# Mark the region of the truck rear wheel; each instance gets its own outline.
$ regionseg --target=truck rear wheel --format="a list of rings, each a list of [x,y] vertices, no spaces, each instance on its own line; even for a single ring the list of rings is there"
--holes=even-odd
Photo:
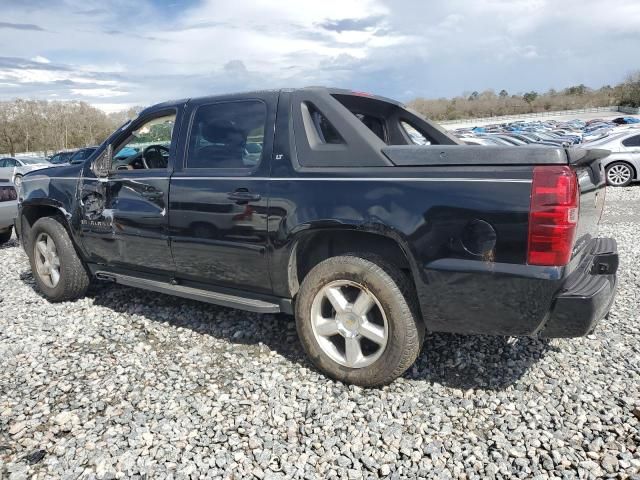
[[[85,295],[90,282],[90,278],[76,251],[74,246],[65,228],[56,218],[45,217],[38,220],[34,225],[30,233],[30,264],[38,288],[49,301],[56,302],[77,299]]]
[[[359,256],[350,254],[327,259],[315,266],[303,280],[296,302],[296,319],[298,334],[307,353],[315,365],[328,376],[344,382],[364,386],[378,386],[392,382],[412,365],[420,352],[424,336],[424,324],[419,317],[412,286],[402,271],[377,256]]]

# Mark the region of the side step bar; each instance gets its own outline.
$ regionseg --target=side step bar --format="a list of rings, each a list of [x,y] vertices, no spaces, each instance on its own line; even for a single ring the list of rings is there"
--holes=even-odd
[[[224,293],[215,292],[201,289],[140,278],[125,275],[102,271],[96,271],[95,275],[97,279],[111,281],[120,284],[185,298],[201,301],[221,306],[233,308],[260,313],[281,313],[280,305],[266,301],[247,298]]]

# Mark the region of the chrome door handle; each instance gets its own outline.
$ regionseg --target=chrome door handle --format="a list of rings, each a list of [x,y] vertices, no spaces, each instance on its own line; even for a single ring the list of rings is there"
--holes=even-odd
[[[261,199],[261,195],[244,190],[236,190],[227,194],[227,199],[235,201],[239,203],[245,203],[258,201]]]

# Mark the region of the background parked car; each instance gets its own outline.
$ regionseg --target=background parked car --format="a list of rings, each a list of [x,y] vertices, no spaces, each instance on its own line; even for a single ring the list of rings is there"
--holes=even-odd
[[[70,164],[75,164],[85,162],[83,161],[87,159],[96,151],[98,147],[90,147],[82,148],[76,151],[71,157],[69,161]]]
[[[517,121],[471,128],[460,128],[451,132],[468,145],[498,146],[533,145],[570,148],[574,146],[610,150],[612,155],[602,160],[606,171],[607,183],[612,186],[626,186],[635,181],[640,181],[640,119],[635,117],[622,117],[611,120],[595,119],[586,122],[578,119],[566,121],[549,120]]]
[[[22,176],[27,173],[32,171],[50,167],[53,165],[44,158],[37,157],[33,158],[20,158],[6,157],[1,159],[0,160],[0,182],[2,180],[14,183],[17,188],[20,188],[22,181]]]
[[[16,190],[12,184],[8,182],[0,182],[0,245],[8,242],[11,237],[14,223],[17,213],[17,194]]]
[[[55,154],[49,158],[49,162],[55,165],[65,164],[70,162],[71,157],[78,151],[75,150],[69,151],[59,152]]]
[[[611,154],[602,161],[602,164],[605,169],[607,182],[610,186],[626,186],[635,181],[640,180],[638,173],[640,170],[640,130],[628,130],[626,131],[597,141],[585,143],[584,146],[590,148],[598,148],[610,150]]]
[[[123,160],[128,158],[134,155],[136,155],[140,152],[140,148],[130,147],[131,146],[126,146],[114,154],[114,160]]]

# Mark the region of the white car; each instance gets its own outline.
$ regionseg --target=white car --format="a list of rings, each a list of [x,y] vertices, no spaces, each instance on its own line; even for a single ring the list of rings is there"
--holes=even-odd
[[[0,159],[0,181],[6,181],[14,183],[17,188],[20,188],[22,180],[22,176],[27,173],[32,171],[50,167],[53,165],[44,158],[18,158],[6,157]]]
[[[626,186],[635,181],[640,180],[640,130],[628,130],[623,133],[617,133],[603,139],[597,141],[585,143],[580,146],[583,148],[594,148],[610,150],[611,154],[602,160],[602,164],[605,169],[607,181],[608,185],[619,187]]]
[[[18,204],[17,197],[17,193],[13,185],[7,182],[0,182],[0,245],[8,242],[11,237],[14,223],[17,213],[17,208]]]

